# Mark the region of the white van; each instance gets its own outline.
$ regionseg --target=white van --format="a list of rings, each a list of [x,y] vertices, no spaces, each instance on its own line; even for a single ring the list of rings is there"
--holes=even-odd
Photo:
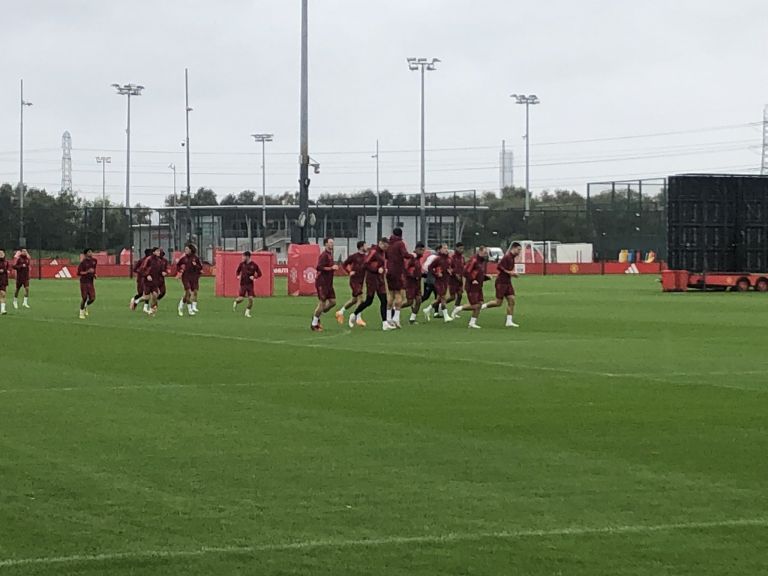
[[[500,247],[488,247],[488,261],[496,263],[499,262],[504,255],[504,250]]]

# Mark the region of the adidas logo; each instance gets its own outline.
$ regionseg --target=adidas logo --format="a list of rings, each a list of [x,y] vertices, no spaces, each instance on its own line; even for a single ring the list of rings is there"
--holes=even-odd
[[[54,259],[50,261],[49,265],[52,266],[57,266],[59,265],[57,260],[55,259]]]
[[[63,267],[60,271],[56,273],[54,277],[57,279],[71,279],[72,277],[71,273],[67,267]]]
[[[625,271],[625,274],[639,274],[639,271],[636,265],[637,264],[632,263]]]

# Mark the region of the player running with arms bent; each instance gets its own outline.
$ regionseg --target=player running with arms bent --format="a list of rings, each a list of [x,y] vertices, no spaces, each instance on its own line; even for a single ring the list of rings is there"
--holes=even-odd
[[[28,251],[22,247],[13,267],[16,273],[16,287],[13,302],[14,309],[18,309],[18,295],[23,287],[24,293],[22,308],[30,309],[29,303],[30,271],[31,262]]]
[[[349,274],[349,283],[351,291],[351,297],[342,307],[338,309],[335,315],[339,324],[343,324],[345,311],[353,307],[357,307],[362,301],[363,288],[365,279],[365,259],[368,249],[367,245],[365,241],[357,241],[357,251],[349,256],[342,264],[342,268]],[[356,322],[358,325],[365,326],[364,320],[355,316],[353,312],[349,319],[349,327],[353,328]]]
[[[468,261],[463,270],[466,284],[466,291],[468,299],[468,304],[456,307],[453,312],[453,317],[457,318],[461,310],[472,310],[472,316],[469,322],[469,328],[476,329],[481,327],[476,323],[484,302],[483,287],[483,283],[487,278],[486,274],[487,258],[487,250],[485,246],[480,246],[476,254]]]
[[[240,290],[238,298],[233,302],[233,311],[236,311],[238,304],[242,302],[245,298],[249,298],[245,313],[245,317],[251,318],[251,310],[253,305],[254,291],[254,282],[263,275],[259,266],[251,260],[251,252],[246,250],[243,254],[243,260],[238,266],[236,273],[240,283]]]
[[[513,317],[516,300],[514,288],[512,284],[512,278],[519,277],[515,271],[515,260],[522,250],[521,244],[517,242],[513,242],[509,250],[498,263],[498,273],[495,284],[496,298],[494,301],[482,305],[482,309],[500,307],[506,300],[506,322],[505,327],[519,327],[519,325],[514,323]]]
[[[405,286],[406,298],[405,307],[411,307],[411,312],[409,320],[409,324],[417,324],[417,317],[421,304],[421,297],[422,259],[425,249],[424,243],[418,242],[415,246],[414,253],[406,260],[405,267]]]
[[[366,257],[365,261],[366,277],[365,275],[366,289],[366,300],[360,304],[354,312],[355,316],[359,318],[363,311],[372,304],[375,297],[378,297],[380,305],[380,314],[382,322],[382,328],[384,331],[397,329],[387,322],[387,294],[385,278],[386,266],[386,253],[388,245],[388,238],[382,237],[379,241],[377,246],[371,247]]]
[[[329,311],[335,306],[336,300],[336,296],[333,286],[334,274],[338,267],[334,260],[334,240],[331,238],[324,238],[324,249],[319,257],[316,269],[317,273],[315,284],[318,298],[318,303],[313,314],[311,326],[311,330],[317,332],[324,331],[320,321],[321,315]]]
[[[387,299],[387,321],[397,328],[401,328],[400,319],[400,312],[402,307],[404,286],[405,262],[411,255],[408,251],[402,238],[403,232],[401,228],[398,227],[393,229],[386,252],[386,276],[388,292]]]
[[[450,259],[447,244],[443,243],[439,247],[437,256],[429,266],[429,272],[434,276],[434,290],[436,294],[436,298],[435,302],[424,310],[425,318],[430,321],[434,310],[442,313],[444,322],[449,322],[453,320],[445,306],[448,287],[448,278],[451,273],[450,264]]]
[[[199,281],[203,268],[201,260],[197,255],[197,248],[194,244],[190,243],[184,247],[184,255],[179,260],[177,264],[177,275],[180,275],[184,291],[184,296],[180,301],[178,307],[179,316],[183,316],[184,305],[186,304],[189,316],[193,316],[198,313],[197,302],[197,296],[199,288]]]
[[[88,307],[96,300],[95,282],[97,262],[93,257],[92,250],[87,248],[83,252],[84,257],[81,261],[77,269],[77,275],[80,281],[80,286],[81,300],[79,318],[84,320],[88,315]]]
[[[10,262],[6,260],[5,252],[0,249],[0,315],[7,315],[6,304],[6,295],[10,276],[11,268]]]

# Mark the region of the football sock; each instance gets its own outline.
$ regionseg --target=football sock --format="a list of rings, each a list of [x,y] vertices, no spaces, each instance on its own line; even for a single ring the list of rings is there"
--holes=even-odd
[[[470,318],[469,325],[472,326],[476,325],[477,319],[475,317],[471,317],[473,318]]]
[[[417,316],[416,314],[412,312],[409,319],[411,321],[415,321],[417,320]]]
[[[483,303],[481,309],[483,310],[487,309],[488,305],[487,303]]]
[[[319,318],[315,316],[313,316],[312,321],[312,326],[317,326],[319,323]]]
[[[400,321],[400,310],[396,309],[394,310],[393,311],[393,319],[395,323],[399,323]]]

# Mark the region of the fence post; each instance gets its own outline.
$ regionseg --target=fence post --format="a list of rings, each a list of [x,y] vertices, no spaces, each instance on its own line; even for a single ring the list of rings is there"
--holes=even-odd
[[[546,276],[547,274],[548,248],[546,220],[546,210],[541,210],[542,221],[543,249],[543,275]]]

